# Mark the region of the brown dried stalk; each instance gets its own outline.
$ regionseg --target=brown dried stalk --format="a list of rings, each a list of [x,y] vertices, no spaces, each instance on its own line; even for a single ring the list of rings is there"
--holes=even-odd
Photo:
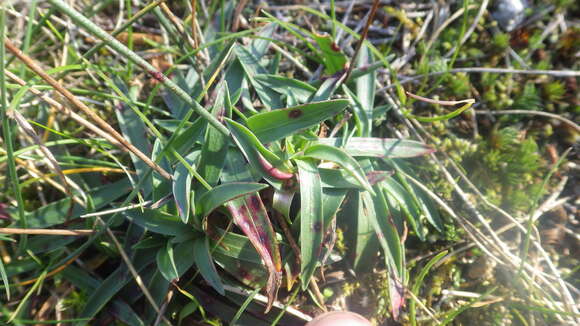
[[[57,91],[70,101],[74,106],[86,114],[98,125],[120,143],[124,147],[145,162],[149,166],[165,178],[171,180],[172,176],[138,149],[129,142],[105,121],[100,117],[68,90],[63,87],[53,78],[49,75],[29,57],[23,53],[10,41],[6,38],[5,42],[6,48],[23,62],[27,66],[49,84]]]

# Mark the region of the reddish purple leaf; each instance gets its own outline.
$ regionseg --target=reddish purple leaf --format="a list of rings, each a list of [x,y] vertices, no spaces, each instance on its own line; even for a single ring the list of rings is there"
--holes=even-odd
[[[266,312],[270,310],[275,299],[281,283],[282,274],[282,270],[280,254],[273,228],[263,203],[259,195],[256,194],[237,199],[231,201],[226,204],[228,210],[231,214],[234,222],[248,238],[259,254],[268,270],[269,275],[266,286],[266,291],[268,298],[268,302]]]
[[[8,207],[8,205],[4,203],[0,203],[0,219],[11,220],[11,218],[7,210],[6,210]]]
[[[397,321],[404,304],[404,287],[394,272],[389,272],[389,292],[391,304],[391,311],[393,319]]]

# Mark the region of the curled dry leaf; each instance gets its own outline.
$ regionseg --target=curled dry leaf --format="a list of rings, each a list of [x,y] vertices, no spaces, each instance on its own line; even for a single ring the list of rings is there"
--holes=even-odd
[[[234,222],[248,238],[259,254],[263,261],[267,269],[269,274],[265,289],[268,297],[268,302],[265,313],[270,310],[276,298],[278,290],[281,284],[282,273],[281,272],[282,267],[279,249],[272,226],[264,205],[259,195],[255,194],[230,201],[227,205],[228,210],[232,216]]]

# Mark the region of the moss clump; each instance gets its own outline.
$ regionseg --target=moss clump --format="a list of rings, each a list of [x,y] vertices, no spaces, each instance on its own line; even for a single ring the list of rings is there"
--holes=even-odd
[[[537,194],[541,180],[540,175],[542,166],[537,144],[531,137],[526,137],[514,127],[508,127],[500,129],[495,128],[486,139],[477,142],[477,150],[472,154],[464,158],[464,165],[467,169],[472,179],[480,189],[485,189],[486,194],[491,201],[507,209],[514,211],[526,211],[532,204],[532,194]]]

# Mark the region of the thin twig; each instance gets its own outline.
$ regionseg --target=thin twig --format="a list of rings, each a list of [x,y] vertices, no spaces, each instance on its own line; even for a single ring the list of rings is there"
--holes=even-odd
[[[420,298],[419,298],[411,291],[407,291],[406,293],[417,303],[419,307],[425,311],[432,319],[438,325],[442,324],[441,323],[436,317],[431,310],[427,307],[425,305]]]
[[[308,68],[295,58],[289,53],[273,42],[271,42],[270,45],[273,49],[281,53],[281,55],[293,63],[296,67],[300,69],[308,79],[312,78],[312,74]]]
[[[64,186],[58,182],[52,179],[49,175],[45,174],[37,169],[31,161],[27,161],[17,158],[15,158],[16,163],[20,165],[26,170],[28,174],[35,178],[42,180],[49,184],[56,189],[64,194],[69,195],[73,201],[74,201],[82,207],[86,207],[86,195],[82,192],[81,192],[84,198],[84,200],[73,194],[70,196]]]
[[[71,187],[75,187],[75,189],[83,193],[79,186],[71,180],[70,180],[65,176],[56,159],[50,151],[44,144],[38,135],[27,120],[26,120],[18,110],[12,110],[7,113],[8,116],[12,118],[16,121],[18,126],[29,136],[40,149],[40,151],[45,157],[49,167],[51,168],[60,179],[63,184],[63,189],[65,190],[65,194],[70,197],[74,197],[71,188]]]
[[[307,315],[296,309],[289,306],[286,310],[289,314],[291,314],[305,321],[310,321],[313,319],[311,316]],[[248,296],[252,294],[250,291],[243,290],[226,284],[224,284],[224,290],[245,296]],[[258,293],[254,295],[254,300],[261,302],[265,304],[268,302],[268,298],[265,296]],[[273,302],[273,306],[280,309],[284,309],[284,304],[278,301]]]
[[[102,216],[116,213],[121,212],[132,209],[146,206],[152,203],[152,201],[145,201],[145,202],[137,204],[133,204],[128,206],[112,209],[102,211],[93,213],[85,214],[84,214],[79,217],[83,218],[99,216]]]
[[[348,80],[354,66],[359,53],[365,40],[367,37],[369,28],[373,21],[375,14],[380,2],[379,0],[374,0],[373,4],[370,11],[367,21],[360,38],[355,51],[352,57],[347,71],[345,75],[344,81]]]
[[[234,11],[232,24],[231,31],[235,33],[238,30],[240,23],[241,14],[246,5],[248,1],[249,0],[240,0],[237,5]]]
[[[458,104],[469,103],[475,103],[475,99],[470,99],[455,101],[437,100],[424,97],[417,95],[414,94],[407,91],[406,90],[406,95],[413,98],[423,102],[445,106],[453,106]]]
[[[183,25],[180,20],[171,10],[164,1],[159,6],[164,13],[175,27],[181,35],[182,37],[186,39],[192,49],[196,49],[196,44],[194,40],[187,34]]]

